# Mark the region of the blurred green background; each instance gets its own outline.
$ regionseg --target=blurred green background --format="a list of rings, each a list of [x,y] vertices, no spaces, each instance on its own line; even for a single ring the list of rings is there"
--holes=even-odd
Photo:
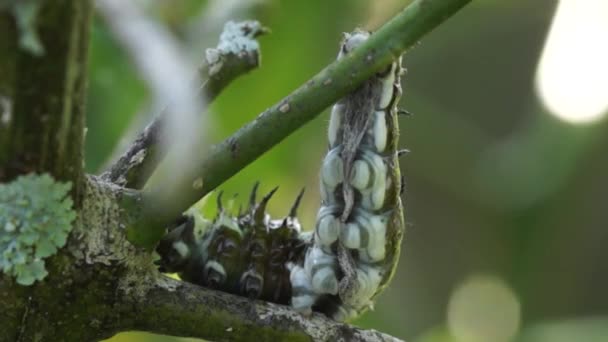
[[[605,206],[608,189],[608,139],[606,119],[580,125],[557,119],[545,110],[535,90],[536,71],[557,4],[556,0],[475,1],[430,34],[406,54],[403,107],[415,114],[401,120],[402,146],[412,151],[400,164],[406,179],[405,205],[407,226],[398,273],[373,310],[353,322],[363,327],[376,329],[412,342],[554,341],[608,341],[608,211]],[[373,30],[406,5],[407,1],[385,0],[246,0],[240,1],[160,0],[143,2],[150,14],[165,24],[190,50],[191,55],[203,60],[204,47],[214,46],[225,19],[255,18],[272,29],[272,34],[260,38],[263,54],[261,67],[233,83],[211,107],[210,119],[201,131],[213,132],[212,141],[219,141],[258,115],[335,59],[341,34],[359,26]],[[102,21],[97,17],[92,34],[86,168],[97,173],[126,141],[120,138],[137,131],[149,118],[150,93],[129,59],[113,39]],[[221,186],[228,193],[247,194],[255,180],[262,180],[262,191],[281,185],[269,209],[276,216],[285,214],[301,186],[308,188],[300,214],[304,227],[312,228],[318,206],[318,168],[326,147],[327,111]],[[138,333],[122,333],[110,341],[177,341],[181,339]]]

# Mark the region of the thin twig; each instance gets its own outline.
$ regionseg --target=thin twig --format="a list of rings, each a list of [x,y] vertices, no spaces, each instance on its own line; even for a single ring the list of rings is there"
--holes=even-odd
[[[199,96],[208,102],[212,102],[231,81],[259,66],[260,57],[259,48],[254,38],[267,30],[255,21],[246,21],[237,24],[231,23],[227,24],[223,34],[234,32],[240,34],[230,39],[240,38],[251,41],[253,48],[247,49],[243,48],[236,50],[227,49],[221,43],[215,48],[207,50],[205,61],[199,72],[202,84],[199,88]],[[142,188],[156,167],[164,157],[166,149],[159,146],[162,141],[161,137],[166,118],[169,114],[165,108],[137,137],[117,161],[108,168],[101,176],[104,180],[109,181],[121,186],[138,189]]]
[[[168,29],[156,21],[148,17],[144,11],[136,3],[117,0],[97,0],[96,5],[114,36],[128,53],[151,91],[154,99],[157,103],[165,105],[169,114],[160,129],[148,131],[160,133],[161,138],[173,136],[175,144],[181,150],[187,151],[189,147],[196,145],[198,138],[196,133],[197,119],[197,114],[203,110],[204,106],[202,99],[198,98],[195,90],[188,84],[192,74],[191,67],[184,50]],[[145,160],[146,152],[133,155],[130,160]]]
[[[164,233],[164,228],[182,212],[297,129],[315,117],[324,109],[353,90],[364,81],[390,64],[423,36],[459,10],[472,0],[417,0],[383,26],[358,48],[344,58],[334,62],[292,93],[267,110],[226,140],[212,147],[208,151],[191,155],[198,167],[195,178],[182,177],[170,185],[160,183],[131,198],[126,198],[123,204],[128,211],[138,210],[133,222],[127,229],[128,239],[136,245],[148,248],[152,248]]]
[[[242,341],[246,340],[269,341],[382,341],[399,342],[397,338],[372,330],[365,330],[346,324],[334,321],[321,314],[303,315],[294,311],[288,307],[249,299],[175,280],[159,275],[153,283],[142,284],[145,294],[137,293],[126,298],[124,302],[130,302],[137,313],[133,318],[135,322],[128,328],[176,336],[193,337],[217,341]]]

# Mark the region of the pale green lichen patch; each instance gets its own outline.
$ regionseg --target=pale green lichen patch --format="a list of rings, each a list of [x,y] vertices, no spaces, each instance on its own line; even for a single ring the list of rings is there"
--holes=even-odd
[[[18,283],[22,285],[31,285],[37,280],[41,280],[47,275],[44,259],[56,253],[57,249],[63,247],[71,230],[76,214],[72,207],[73,203],[68,194],[71,187],[70,183],[57,182],[47,174],[40,175],[30,174],[20,177],[8,184],[0,184],[0,271],[15,277]]]

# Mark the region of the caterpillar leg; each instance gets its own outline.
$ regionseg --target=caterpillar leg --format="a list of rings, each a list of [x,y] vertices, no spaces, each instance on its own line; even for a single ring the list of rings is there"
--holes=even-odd
[[[312,312],[312,308],[319,296],[312,288],[312,281],[310,275],[303,267],[290,263],[288,267],[290,271],[290,279],[292,291],[291,304],[292,308],[305,314],[309,314]]]
[[[305,258],[305,270],[310,277],[312,288],[317,294],[329,294],[336,295],[338,291],[337,261],[335,256],[331,252],[327,252],[318,246],[312,246],[309,250]]]
[[[383,275],[381,267],[375,267],[371,265],[362,264],[358,264],[352,275],[354,279],[354,285],[349,286],[348,290],[341,294],[342,305],[337,308],[332,317],[336,320],[341,321],[347,321],[357,316],[362,311],[369,309],[373,309],[373,299],[381,283]]]

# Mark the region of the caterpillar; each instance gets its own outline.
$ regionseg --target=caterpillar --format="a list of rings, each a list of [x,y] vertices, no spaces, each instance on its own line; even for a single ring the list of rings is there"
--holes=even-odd
[[[320,312],[339,321],[349,320],[371,307],[376,297],[388,284],[397,266],[404,227],[403,211],[400,197],[402,184],[398,160],[398,141],[399,133],[396,107],[401,95],[400,77],[402,73],[400,57],[381,72],[376,74],[333,106],[328,129],[329,148],[320,169],[320,186],[321,200],[314,231],[304,233],[296,216],[303,191],[298,194],[288,216],[275,220],[266,213],[266,207],[276,188],[257,202],[258,182],[254,185],[247,208],[244,212],[230,213],[223,207],[220,193],[217,200],[218,214],[212,221],[195,212],[189,212],[172,225],[157,247],[159,271],[179,274],[183,280],[242,296],[288,305],[303,313]],[[371,36],[367,31],[357,30],[344,38],[337,59],[343,58]]]

